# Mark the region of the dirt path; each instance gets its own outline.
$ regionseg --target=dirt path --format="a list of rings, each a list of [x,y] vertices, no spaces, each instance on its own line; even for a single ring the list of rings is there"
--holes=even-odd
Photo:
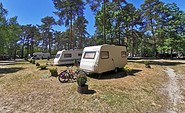
[[[0,66],[8,65],[11,64],[15,64],[15,61],[0,61]]]
[[[183,99],[180,93],[180,87],[178,83],[178,76],[174,71],[172,68],[168,67],[167,67],[165,71],[169,77],[169,81],[166,87],[166,90],[168,94],[169,98],[169,103],[171,106],[172,107],[168,108],[166,112],[169,113],[178,113],[179,111],[177,106],[180,102],[181,104],[182,99]]]

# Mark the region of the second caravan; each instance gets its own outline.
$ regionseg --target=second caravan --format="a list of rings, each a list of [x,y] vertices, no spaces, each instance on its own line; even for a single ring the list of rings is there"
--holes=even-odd
[[[95,46],[86,47],[84,48],[83,53],[80,64],[80,68],[85,71],[91,73],[101,73],[113,70],[116,72],[118,71],[118,69],[123,67],[127,64],[127,60],[126,47],[124,46],[106,45],[107,44],[103,45]]]
[[[58,51],[55,57],[54,61],[54,65],[62,65],[73,64],[76,59],[78,62],[79,62],[81,58],[82,54],[82,50],[61,50],[63,51]]]
[[[39,52],[35,52],[34,54],[33,52],[33,57],[30,58],[33,59],[46,59],[51,57],[50,54],[51,53],[45,53]]]

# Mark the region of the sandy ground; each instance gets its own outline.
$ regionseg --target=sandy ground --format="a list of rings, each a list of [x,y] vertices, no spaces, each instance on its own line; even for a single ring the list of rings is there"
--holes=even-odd
[[[15,64],[15,61],[0,61],[0,66],[12,64]]]
[[[55,112],[60,113],[64,112],[73,113],[85,113],[90,112],[95,113],[99,112],[100,113],[185,113],[185,99],[184,101],[185,93],[185,61],[175,60],[150,60],[152,69],[147,69],[143,63],[144,60],[140,61],[137,60],[129,62],[127,66],[133,69],[132,73],[124,77],[122,72],[117,74],[107,73],[110,75],[105,75],[100,79],[93,77],[89,77],[88,80],[89,89],[93,92],[85,95],[81,95],[76,92],[76,83],[69,83],[63,84],[59,82],[57,78],[53,77],[49,77],[49,71],[47,70],[40,71],[36,66],[29,63],[17,63],[14,65],[6,65],[0,66],[1,70],[0,79],[0,113],[19,112],[38,112],[43,113],[47,112],[50,113]],[[59,71],[65,67],[57,67]],[[162,88],[163,92],[159,90]]]
[[[170,103],[172,104],[172,107],[167,109],[167,112],[170,113],[176,113],[180,112],[177,107],[178,104],[182,102],[183,98],[181,95],[180,87],[178,81],[179,83],[178,78],[181,77],[177,75],[172,68],[168,67],[167,67],[165,71],[167,74],[169,78],[169,82],[167,83],[166,90],[168,92],[169,102]]]
[[[166,74],[168,78],[167,82],[163,84],[161,92],[166,96],[166,100],[163,105],[165,110],[160,111],[163,113],[185,113],[185,60],[177,60],[179,59],[174,60],[158,59],[142,59],[140,60],[128,60],[135,62],[135,61],[139,62],[148,61],[154,64],[157,62],[159,63],[161,67],[164,67],[164,69],[163,69]]]

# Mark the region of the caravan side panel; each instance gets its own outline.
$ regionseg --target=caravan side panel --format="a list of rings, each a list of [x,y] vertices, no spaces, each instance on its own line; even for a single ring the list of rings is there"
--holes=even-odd
[[[86,47],[84,48],[80,64],[80,69],[81,69],[87,72],[92,73],[98,73],[98,67],[99,53],[101,46],[89,46],[91,47]]]
[[[127,48],[123,46],[105,45],[102,45],[98,46],[92,46],[84,48],[82,57],[80,65],[80,68],[88,72],[97,73],[101,73],[113,70],[116,68],[121,68],[125,66],[127,62],[126,49]],[[86,56],[87,53],[95,53],[95,56],[93,57],[92,58],[93,54],[89,54],[89,58],[87,57]]]
[[[101,73],[113,70],[116,68],[121,68],[125,66],[127,62],[126,49],[126,47],[122,46],[106,45],[104,47],[103,45],[100,51],[100,53],[98,65],[98,73]]]
[[[114,49],[113,53],[112,53],[114,61],[115,66],[116,68],[120,68],[124,67],[127,63],[127,59],[126,48],[125,46],[116,46]]]
[[[100,50],[99,58],[98,65],[98,73],[102,73],[108,71],[113,70],[115,66],[114,65],[113,59],[112,58],[112,54],[113,50],[112,46],[108,45],[104,46],[102,46]]]
[[[62,50],[64,51],[60,52],[60,56],[58,55],[59,56],[58,60],[56,57],[54,60],[54,64],[56,65],[60,65],[73,64],[74,62],[74,60],[80,61],[82,54],[82,50]],[[58,52],[56,53],[58,54]]]

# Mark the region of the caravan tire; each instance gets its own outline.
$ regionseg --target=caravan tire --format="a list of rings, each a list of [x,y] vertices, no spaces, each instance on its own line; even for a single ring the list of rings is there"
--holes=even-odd
[[[115,73],[117,73],[119,69],[117,66],[114,70]]]

